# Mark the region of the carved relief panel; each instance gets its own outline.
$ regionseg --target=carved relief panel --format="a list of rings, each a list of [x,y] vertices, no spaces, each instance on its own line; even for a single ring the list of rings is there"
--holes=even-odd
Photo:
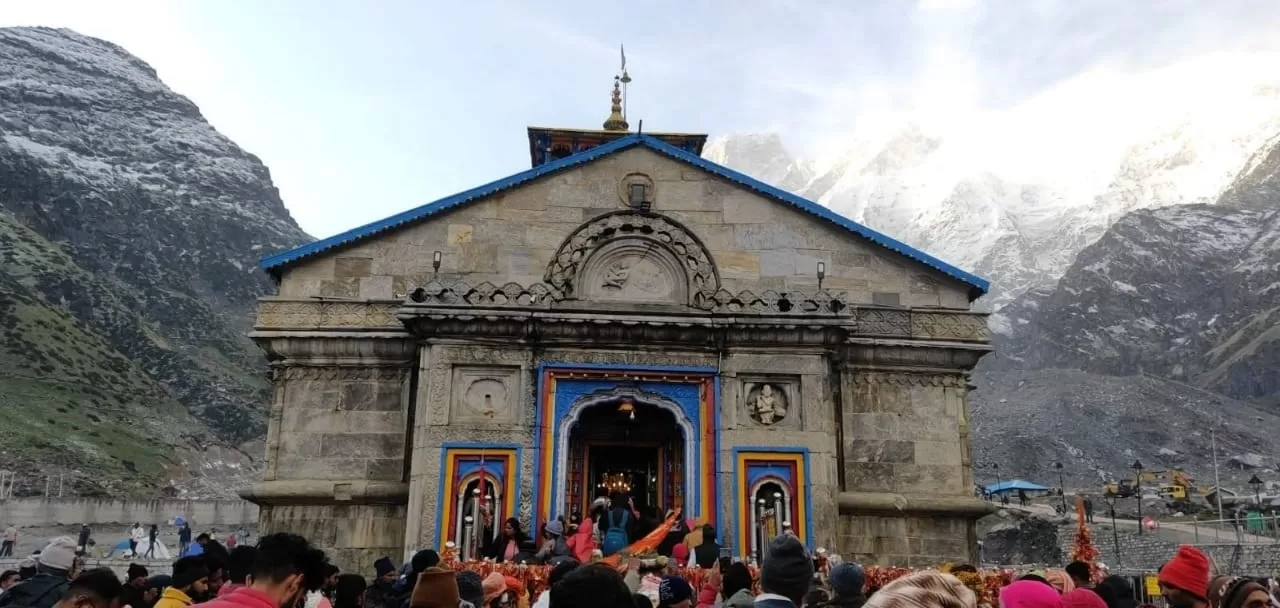
[[[599,248],[586,263],[580,276],[579,293],[587,300],[632,303],[688,305],[688,280],[677,260],[662,246],[656,242],[641,238],[615,240]]]
[[[520,367],[458,366],[454,368],[451,421],[462,423],[480,423],[513,424],[518,422],[518,403],[520,392]]]
[[[762,426],[772,426],[788,422],[798,422],[799,418],[798,388],[800,384],[793,379],[765,378],[743,380],[741,388],[741,396],[742,412],[755,423]]]

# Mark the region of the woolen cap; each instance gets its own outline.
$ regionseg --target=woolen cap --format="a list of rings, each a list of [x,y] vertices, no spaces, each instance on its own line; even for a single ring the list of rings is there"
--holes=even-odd
[[[1210,560],[1202,551],[1188,545],[1184,545],[1179,547],[1173,559],[1163,566],[1158,575],[1158,582],[1186,592],[1202,600],[1206,600],[1210,570]]]
[[[813,563],[805,548],[795,536],[781,535],[772,540],[767,549],[760,571],[760,581],[762,589],[767,593],[777,594],[799,603],[811,585],[814,572]]]
[[[459,604],[460,597],[458,580],[452,571],[436,567],[430,567],[420,573],[412,591],[409,604],[410,608],[456,608]]]
[[[853,562],[844,562],[833,567],[828,576],[829,585],[838,598],[850,598],[864,595],[865,573],[861,566]]]
[[[37,563],[46,568],[67,571],[71,570],[74,564],[77,548],[75,540],[67,536],[61,536],[53,539],[46,545],[37,558]]]

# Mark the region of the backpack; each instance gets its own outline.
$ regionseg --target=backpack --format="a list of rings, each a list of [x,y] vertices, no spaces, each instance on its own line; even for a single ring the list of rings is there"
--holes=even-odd
[[[630,514],[624,510],[621,521],[615,523],[613,514],[610,510],[607,515],[609,527],[604,536],[601,551],[604,556],[608,556],[616,553],[626,548],[629,543],[626,528],[629,522],[629,518]]]

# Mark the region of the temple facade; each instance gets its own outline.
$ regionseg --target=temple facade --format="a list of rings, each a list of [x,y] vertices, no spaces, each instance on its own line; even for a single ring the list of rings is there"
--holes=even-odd
[[[454,544],[474,551],[476,501],[485,500],[500,518],[516,516],[530,531],[551,518],[582,514],[597,496],[622,491],[656,514],[677,507],[695,521],[713,523],[732,552],[750,559],[767,539],[788,529],[805,543],[869,563],[915,565],[977,559],[974,523],[987,505],[974,497],[966,409],[969,371],[990,348],[985,316],[971,310],[971,302],[987,290],[987,282],[827,209],[699,157],[704,135],[632,132],[614,115],[605,130],[529,129],[532,169],[264,260],[261,267],[278,281],[278,295],[261,299],[252,338],[266,351],[274,383],[265,478],[243,494],[261,506],[262,530],[302,532],[330,551],[345,568],[366,571],[377,557]]]

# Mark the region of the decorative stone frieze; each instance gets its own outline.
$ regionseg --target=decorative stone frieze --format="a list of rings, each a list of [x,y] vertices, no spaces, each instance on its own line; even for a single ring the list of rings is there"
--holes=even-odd
[[[296,300],[263,298],[259,302],[255,330],[309,330],[324,329],[401,328],[395,314],[400,302],[374,301]]]

